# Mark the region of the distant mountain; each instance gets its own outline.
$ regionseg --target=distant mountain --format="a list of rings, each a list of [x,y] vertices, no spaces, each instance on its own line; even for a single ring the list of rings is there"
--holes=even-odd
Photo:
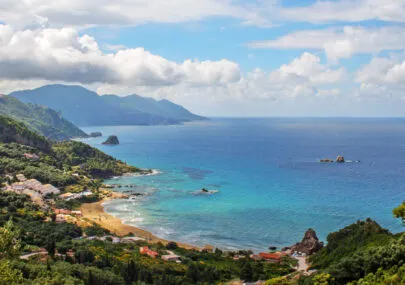
[[[199,120],[203,120],[206,118],[193,114],[189,111],[183,107],[172,102],[167,100],[162,100],[158,101],[152,98],[148,98],[137,95],[130,95],[125,97],[121,97],[114,95],[105,95],[100,97],[107,103],[112,106],[126,110],[134,112],[139,111],[157,116],[162,116],[166,118],[170,118],[177,121],[182,122],[192,121]]]
[[[177,124],[190,121],[206,119],[203,117],[193,114],[184,108],[167,100],[156,100],[135,95],[131,95],[126,97],[121,97],[114,95],[108,95],[100,96],[96,93],[79,86],[63,85],[48,85],[36,89],[13,92],[10,95],[24,102],[37,104],[47,106],[53,109],[60,111],[64,117],[77,125],[160,125]]]
[[[47,107],[31,104],[25,104],[13,97],[0,95],[0,114],[6,116],[7,116],[24,123],[29,127],[44,136],[54,140],[65,140],[74,137],[83,137],[88,135],[70,122],[66,120],[57,112]]]
[[[11,118],[6,116],[0,115],[0,142],[7,143],[16,143],[21,144],[40,149],[44,151],[48,151],[51,149],[51,145],[48,140],[44,137],[30,130],[27,126],[20,122]]]

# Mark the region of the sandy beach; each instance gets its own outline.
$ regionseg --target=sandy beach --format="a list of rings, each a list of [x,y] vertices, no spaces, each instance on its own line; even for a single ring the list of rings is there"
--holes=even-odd
[[[88,219],[89,221],[94,222],[106,229],[117,236],[121,237],[126,235],[133,234],[137,237],[143,238],[148,242],[152,243],[156,243],[160,242],[164,244],[168,244],[168,241],[155,236],[151,233],[145,230],[139,228],[124,224],[120,219],[113,216],[105,212],[102,204],[113,198],[107,198],[100,201],[93,203],[88,203],[82,204],[80,209],[84,218]],[[181,247],[188,249],[194,249],[199,250],[202,248],[199,247],[182,243],[176,243]]]

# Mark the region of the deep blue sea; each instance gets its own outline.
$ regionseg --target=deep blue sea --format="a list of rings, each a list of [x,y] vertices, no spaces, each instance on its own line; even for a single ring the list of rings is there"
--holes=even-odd
[[[370,217],[396,233],[404,228],[401,223],[392,217],[391,209],[405,200],[405,119],[316,119],[258,118],[253,119],[213,119],[209,121],[173,126],[145,126],[89,127],[83,128],[86,132],[101,131],[104,137],[84,140],[113,156],[138,167],[158,169],[163,173],[158,175],[138,177],[128,176],[114,179],[106,183],[137,184],[135,191],[148,194],[136,200],[117,200],[109,202],[105,205],[107,211],[128,223],[148,230],[162,238],[201,245],[209,244],[226,249],[242,248],[246,249],[263,250],[269,247],[290,245],[300,240],[308,228],[314,228],[321,240],[325,240],[328,233],[339,229],[359,219]],[[322,158],[334,158],[342,154],[346,159],[361,162],[340,164],[324,164],[317,162]],[[110,134],[118,135],[121,144],[117,146],[105,146],[100,143]],[[220,190],[215,195],[196,195],[195,191],[203,188]]]

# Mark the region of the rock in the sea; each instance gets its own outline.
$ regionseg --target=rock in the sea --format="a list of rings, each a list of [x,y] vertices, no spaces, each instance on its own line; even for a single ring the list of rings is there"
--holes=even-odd
[[[321,159],[320,162],[323,163],[332,163],[335,162],[331,159]]]
[[[315,231],[312,229],[308,229],[305,234],[304,237],[301,242],[296,244],[291,247],[291,251],[294,252],[299,252],[304,253],[308,255],[311,255],[316,252],[323,248],[324,245],[323,242],[320,242],[317,236]]]
[[[102,135],[102,133],[100,132],[92,132],[91,134],[90,132],[90,137],[101,137]]]
[[[102,143],[105,145],[118,145],[119,143],[118,137],[114,135],[110,136],[109,136],[107,140],[104,142]]]
[[[344,157],[343,156],[339,156],[336,158],[336,162],[339,163],[344,163],[345,161]]]

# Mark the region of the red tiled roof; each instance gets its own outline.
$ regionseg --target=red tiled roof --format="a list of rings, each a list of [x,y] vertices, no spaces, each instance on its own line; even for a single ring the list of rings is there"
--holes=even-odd
[[[274,253],[262,253],[258,254],[263,258],[266,259],[281,260],[281,256],[282,257],[280,254]]]
[[[142,247],[140,248],[140,252],[141,254],[145,254],[154,256],[158,256],[158,253],[149,249],[147,246]]]

